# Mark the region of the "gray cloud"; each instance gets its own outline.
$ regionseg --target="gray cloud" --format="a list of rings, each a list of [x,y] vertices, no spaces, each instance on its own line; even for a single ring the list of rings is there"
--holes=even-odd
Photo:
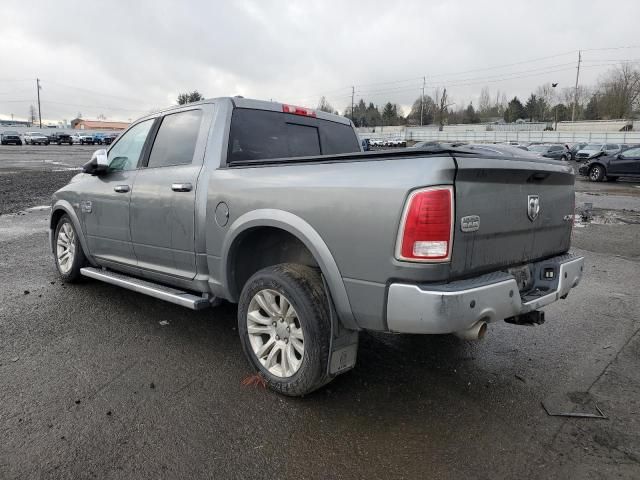
[[[112,119],[134,118],[152,109],[171,104],[179,92],[196,88],[209,97],[239,94],[252,97],[274,99],[314,106],[323,93],[340,110],[350,103],[350,85],[355,85],[360,97],[378,104],[388,100],[407,106],[419,96],[422,75],[427,77],[427,94],[444,85],[458,104],[474,100],[483,85],[514,95],[525,96],[539,84],[554,81],[564,88],[574,84],[577,49],[638,45],[635,22],[640,16],[640,3],[630,0],[611,2],[579,1],[496,2],[458,1],[354,2],[350,1],[290,2],[248,0],[229,2],[159,0],[77,4],[73,7],[46,1],[3,5],[3,28],[0,55],[0,115],[24,117],[35,98],[35,77],[42,78],[43,115],[47,119],[71,118],[81,111],[89,119],[101,113]],[[580,83],[592,83],[607,69],[600,64],[619,59],[640,59],[640,48],[588,51]],[[487,68],[522,61],[570,52],[553,58],[501,68]]]

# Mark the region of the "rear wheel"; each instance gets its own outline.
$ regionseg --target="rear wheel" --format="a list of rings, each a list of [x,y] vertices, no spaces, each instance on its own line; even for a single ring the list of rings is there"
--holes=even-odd
[[[594,165],[596,166],[591,167],[589,171],[589,179],[593,182],[601,182],[604,176],[604,168],[598,165]]]
[[[57,269],[61,277],[64,282],[72,283],[76,282],[81,278],[80,269],[88,264],[79,241],[78,236],[69,216],[65,214],[60,219],[56,227],[55,234],[52,247]]]
[[[249,361],[274,391],[291,396],[303,396],[326,384],[331,378],[326,374],[331,331],[327,296],[318,270],[307,266],[294,264],[280,264],[260,270],[248,280],[242,291],[238,309],[238,329],[243,349]]]

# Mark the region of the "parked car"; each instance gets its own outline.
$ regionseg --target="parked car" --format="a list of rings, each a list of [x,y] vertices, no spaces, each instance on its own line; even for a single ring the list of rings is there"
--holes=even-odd
[[[564,146],[560,145],[550,144],[538,144],[536,145],[532,145],[528,147],[528,151],[543,157],[559,160],[563,159],[566,154]]]
[[[94,145],[95,141],[94,140],[94,136],[90,134],[83,133],[79,133],[78,136],[78,141],[81,145],[88,144]]]
[[[7,145],[12,144],[21,146],[23,143],[21,138],[18,132],[12,131],[4,131],[0,136],[0,143],[3,145]]]
[[[306,395],[356,365],[359,330],[420,334],[455,333],[468,340],[484,336],[488,322],[505,320],[515,324],[543,323],[541,308],[566,296],[581,280],[584,258],[569,254],[574,210],[574,177],[571,167],[542,157],[523,156],[513,163],[465,147],[363,152],[353,124],[346,118],[300,107],[235,97],[209,100],[153,113],[133,123],[108,150],[98,150],[71,183],[54,193],[49,228],[55,264],[63,281],[72,282],[86,276],[197,310],[216,305],[222,298],[238,304],[238,334],[247,359],[271,388],[285,395]]]
[[[62,132],[57,132],[49,135],[49,139],[50,143],[54,143],[58,145],[67,144],[72,145],[73,143],[72,137],[68,133]]]
[[[615,181],[620,177],[633,177],[640,178],[640,145],[629,146],[620,153],[613,155],[603,155],[595,158],[580,166],[579,171],[580,175],[587,176],[591,182],[599,182],[605,179],[608,181]]]
[[[110,145],[118,136],[118,134],[116,133],[112,133],[108,134],[105,134],[102,140],[105,145]]]
[[[39,132],[26,132],[23,136],[25,144],[36,145],[36,144],[41,145],[49,145],[49,138],[45,135]]]
[[[588,145],[589,144],[585,142],[583,143],[577,143],[570,145],[568,151],[565,152],[563,156],[562,160],[567,161],[575,161],[577,152],[579,151]]]
[[[95,133],[94,135],[93,133],[93,138],[94,144],[101,145],[105,142],[104,141],[105,134],[101,133]]]
[[[460,145],[458,144],[457,146],[468,148],[471,150],[487,154],[488,155],[496,155],[502,157],[525,158],[534,158],[538,156],[537,154],[527,151],[526,147],[520,146],[500,144],[474,144]]]
[[[608,155],[613,155],[619,152],[622,147],[618,144],[591,143],[586,145],[580,150],[576,153],[575,158],[576,161],[581,162],[586,161],[595,156],[603,154]]]

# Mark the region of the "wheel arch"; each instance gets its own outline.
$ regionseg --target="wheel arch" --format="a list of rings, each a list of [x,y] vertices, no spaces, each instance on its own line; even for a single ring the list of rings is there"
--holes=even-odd
[[[604,164],[604,163],[600,161],[595,161],[597,162],[594,162],[589,165],[589,171],[588,169],[589,173],[593,167],[598,166],[603,169],[603,175],[605,175],[606,177],[607,168]]]
[[[58,200],[52,207],[49,225],[49,240],[50,248],[53,248],[55,230],[61,217],[66,214],[68,215],[73,225],[86,258],[93,266],[97,265],[90,255],[88,247],[80,221],[72,205],[67,200]]]
[[[268,232],[273,235],[281,235],[289,240],[294,239],[292,245],[293,255],[304,255],[303,251],[294,242],[299,242],[309,254],[324,276],[336,310],[340,319],[345,327],[353,329],[359,329],[353,315],[340,271],[327,245],[318,233],[308,222],[296,215],[285,211],[273,209],[262,209],[249,212],[236,219],[230,227],[222,248],[221,265],[223,266],[221,274],[222,285],[225,285],[231,301],[237,301],[242,287],[243,278],[237,278],[236,267],[239,255],[242,255],[243,242],[249,236]],[[279,234],[275,232],[284,232]]]

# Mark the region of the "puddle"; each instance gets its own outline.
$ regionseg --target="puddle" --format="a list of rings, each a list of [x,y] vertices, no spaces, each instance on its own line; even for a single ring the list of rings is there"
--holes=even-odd
[[[600,225],[621,225],[640,224],[640,215],[628,212],[620,213],[614,211],[610,211],[591,215],[587,220],[582,215],[578,214],[574,215],[574,227],[580,228],[588,226],[589,224]]]

